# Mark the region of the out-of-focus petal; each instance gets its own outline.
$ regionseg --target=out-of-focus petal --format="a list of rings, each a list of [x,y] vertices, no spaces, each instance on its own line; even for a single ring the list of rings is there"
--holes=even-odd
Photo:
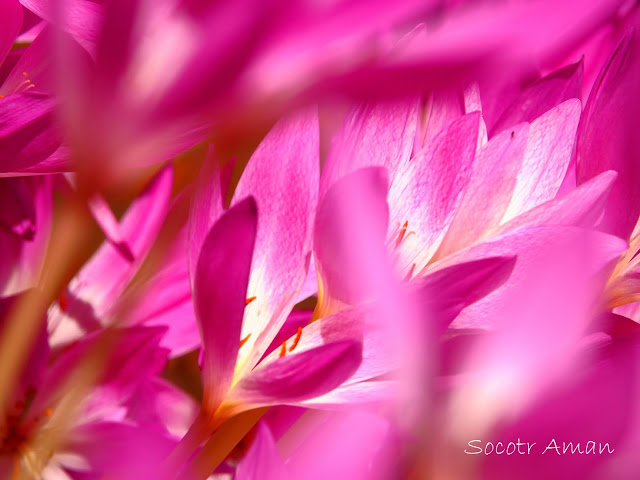
[[[254,405],[268,405],[272,403],[294,403],[324,394],[340,385],[354,373],[361,361],[362,346],[359,342],[346,340],[326,344],[304,352],[290,354],[267,363],[263,362],[255,369],[244,377],[237,383],[229,394],[231,399]]]
[[[288,476],[286,468],[276,446],[275,441],[268,426],[264,422],[260,422],[257,427],[257,432],[250,449],[238,465],[235,474],[235,480],[288,480]]]
[[[69,294],[87,302],[93,307],[95,314],[99,316],[111,306],[111,302],[122,292],[141,264],[152,245],[168,210],[173,176],[171,167],[165,167],[150,183],[133,203],[120,222],[120,232],[134,259],[128,258],[110,242],[105,242],[92,258],[69,285]]]
[[[334,298],[344,303],[355,303],[378,293],[369,291],[367,285],[362,285],[358,280],[363,273],[359,261],[365,256],[372,260],[381,260],[385,258],[384,240],[387,232],[388,222],[388,206],[386,200],[388,184],[386,171],[380,167],[367,167],[350,174],[335,183],[322,198],[319,205],[316,220],[314,244],[318,270],[321,281],[321,301],[329,301]],[[348,211],[346,205],[358,198],[369,210],[367,218],[355,218],[355,211]],[[362,252],[363,244],[358,241],[358,233],[371,239],[371,251]]]
[[[54,25],[58,23],[57,20],[62,20],[62,27],[72,35],[80,40],[93,44],[96,42],[102,23],[104,12],[104,8],[101,3],[89,0],[60,0],[56,2],[51,2],[43,0],[20,0],[20,3],[26,8],[41,18]],[[64,11],[63,15],[59,14]]]
[[[0,11],[2,11],[2,15],[0,19],[0,64],[2,64],[10,50],[21,28],[23,19],[23,13],[20,4],[17,0],[3,0],[0,3]]]
[[[233,207],[216,222],[203,242],[194,280],[194,306],[203,344],[202,367],[205,391],[204,408],[213,412],[231,385],[241,340],[242,324],[257,227],[257,215],[255,201],[251,198],[247,198]]]
[[[188,250],[189,268],[192,279],[195,274],[196,266],[204,240],[213,225],[224,213],[222,190],[219,165],[213,146],[211,144],[196,183],[195,191],[192,197],[188,225]]]
[[[166,457],[176,445],[176,441],[168,435],[163,435],[154,430],[138,426],[132,423],[119,422],[97,422],[76,427],[67,435],[65,450],[83,459],[85,469],[79,469],[79,474],[96,475],[88,478],[102,478],[111,476],[125,480],[133,480],[143,478],[161,478],[161,472],[159,466]],[[72,470],[73,464],[67,465],[63,465]],[[64,463],[64,457],[60,460]]]
[[[27,178],[16,178],[14,179],[0,179],[0,201],[4,207],[0,213],[0,228],[6,232],[26,240],[33,240],[36,230],[36,225],[35,210],[32,197],[33,193],[30,188],[31,180]]]
[[[338,412],[330,414],[323,422],[308,433],[306,437],[301,438],[300,444],[285,461],[292,478],[302,478],[306,480],[337,479],[359,479],[380,480],[384,478],[390,478],[387,471],[387,462],[392,461],[385,450],[387,436],[390,430],[390,422],[382,416],[365,411],[359,410],[347,412]],[[340,459],[341,461],[326,461],[327,458]],[[322,451],[323,455],[318,455],[318,451]]]
[[[578,144],[577,181],[581,183],[606,170],[616,170],[619,175],[609,197],[601,229],[628,239],[636,224],[640,210],[640,192],[637,187],[640,177],[640,168],[637,160],[640,156],[640,141],[636,133],[636,126],[637,115],[640,110],[640,99],[636,87],[640,82],[639,40],[636,32],[632,32],[625,37],[601,72],[590,94],[580,126]]]
[[[247,305],[242,330],[242,339],[250,335],[240,351],[241,362],[246,363],[240,368],[252,368],[262,356],[293,307],[306,275],[311,251],[313,228],[318,198],[319,168],[319,131],[317,110],[313,108],[282,120],[271,130],[252,156],[236,188],[232,205],[249,196],[254,196],[259,211],[257,235],[247,296],[255,299]]]
[[[161,342],[161,346],[169,349],[171,357],[179,356],[195,349],[201,345],[201,339],[194,313],[190,275],[187,259],[187,231],[184,227],[177,235],[169,248],[160,265],[156,274],[141,286],[141,292],[136,289],[131,290],[132,294],[138,296],[132,299],[125,293],[122,301],[126,304],[131,301],[133,308],[127,312],[127,320],[130,325],[165,326],[168,330]]]

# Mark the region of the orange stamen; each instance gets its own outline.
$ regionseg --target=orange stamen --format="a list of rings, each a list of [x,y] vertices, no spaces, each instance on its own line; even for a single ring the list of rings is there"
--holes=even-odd
[[[47,408],[45,411],[45,415],[48,417],[51,417],[53,414],[53,412],[51,408]]]
[[[408,221],[405,221],[401,228],[399,232],[398,237],[396,240],[396,247],[400,245],[403,240],[407,230],[408,226]]]
[[[66,312],[68,308],[68,300],[66,292],[66,290],[63,290],[60,294],[58,301],[60,309],[64,312]]]
[[[280,352],[279,357],[284,357],[286,353],[287,350],[286,341],[283,341]]]
[[[240,346],[240,348],[247,342],[251,335],[251,333],[249,333],[245,338],[241,339]]]
[[[255,296],[253,296],[246,299],[246,301],[245,306],[249,305],[251,303],[255,300],[256,300],[257,297]]]
[[[293,343],[289,349],[289,352],[291,352],[295,349],[299,342],[301,337],[302,331],[302,327],[298,327],[295,339],[294,339]]]

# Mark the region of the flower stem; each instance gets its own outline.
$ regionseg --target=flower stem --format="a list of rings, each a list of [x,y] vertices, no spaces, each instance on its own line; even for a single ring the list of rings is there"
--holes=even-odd
[[[264,407],[241,413],[233,417],[223,424],[186,466],[178,478],[180,480],[206,480],[233,450],[233,449],[260,419],[267,411],[269,407]]]

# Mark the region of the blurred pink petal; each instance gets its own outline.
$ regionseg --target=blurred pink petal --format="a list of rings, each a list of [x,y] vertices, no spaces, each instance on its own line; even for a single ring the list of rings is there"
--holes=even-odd
[[[638,61],[638,38],[636,32],[631,31],[625,37],[601,72],[589,97],[580,126],[578,144],[577,180],[581,183],[606,170],[616,170],[619,175],[609,197],[601,228],[628,240],[640,213],[640,197],[637,186],[640,175],[640,170],[635,159],[640,156],[640,143],[635,134],[635,119],[640,107],[640,98],[635,94],[636,86],[640,81],[640,61]]]
[[[257,431],[256,436],[249,451],[244,457],[238,466],[234,478],[237,480],[286,480],[289,478],[283,461],[278,451],[273,437],[268,426],[264,423],[260,422],[257,427]]]
[[[19,32],[22,25],[23,17],[22,9],[19,2],[16,0],[3,0],[0,4],[0,11],[2,11],[2,16],[0,22],[0,64],[2,64],[11,49],[15,39]]]

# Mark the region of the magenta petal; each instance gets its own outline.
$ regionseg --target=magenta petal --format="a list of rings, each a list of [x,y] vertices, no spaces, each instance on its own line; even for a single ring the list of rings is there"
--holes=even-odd
[[[0,17],[0,64],[3,63],[13,44],[21,28],[23,19],[23,13],[22,8],[18,0],[0,0],[0,10],[2,14]]]
[[[286,480],[288,476],[285,465],[279,453],[273,436],[269,428],[264,422],[259,422],[257,429],[257,433],[249,450],[238,465],[235,473],[234,480]]]
[[[248,196],[254,197],[259,213],[257,233],[248,292],[248,298],[256,297],[247,307],[242,332],[243,338],[250,335],[241,352],[241,356],[248,355],[247,368],[251,368],[264,353],[294,305],[306,276],[311,249],[315,212],[317,207],[319,176],[319,136],[318,113],[315,107],[280,120],[272,129],[255,151],[242,175],[234,194],[232,205]]]
[[[574,98],[581,98],[582,77],[584,68],[583,61],[581,60],[576,63],[558,70],[526,87],[514,101],[509,105],[490,129],[491,136],[522,122],[531,122],[555,106],[567,100]]]
[[[87,42],[92,43],[96,42],[103,18],[103,7],[100,3],[89,0],[60,0],[59,10],[65,13],[61,16],[64,20],[63,25],[64,29],[74,36]],[[23,6],[41,18],[52,24],[56,24],[59,17],[58,12],[53,8],[55,3],[43,0],[20,0]]]
[[[32,179],[26,178],[7,178],[5,179],[0,179],[0,203],[4,206],[0,212],[0,228],[6,232],[14,235],[25,240],[33,240],[36,232],[36,225],[35,208],[33,204],[33,192]]]
[[[260,366],[244,377],[236,384],[230,394],[232,398],[254,405],[267,405],[273,403],[292,403],[312,398],[328,392],[340,385],[354,373],[361,361],[362,355],[362,347],[360,343],[346,340],[327,344],[299,353],[290,354]]]
[[[625,37],[600,75],[593,88],[586,106],[579,130],[577,179],[580,184],[606,170],[616,170],[619,175],[609,197],[602,226],[603,230],[628,239],[638,219],[640,212],[640,191],[637,187],[640,180],[640,165],[637,161],[640,156],[640,141],[637,134],[637,119],[640,112],[640,97],[637,93],[637,86],[640,82],[640,42],[636,31]]]
[[[39,94],[21,93],[16,93],[0,99],[0,173],[20,172],[41,162],[54,152],[60,145],[60,139],[52,124],[53,120],[53,104],[52,100]]]
[[[203,348],[202,367],[205,391],[204,406],[209,409],[215,409],[231,384],[238,354],[248,284],[257,226],[257,215],[255,201],[250,196],[233,207],[218,220],[204,240],[194,279],[194,307],[202,338]]]

